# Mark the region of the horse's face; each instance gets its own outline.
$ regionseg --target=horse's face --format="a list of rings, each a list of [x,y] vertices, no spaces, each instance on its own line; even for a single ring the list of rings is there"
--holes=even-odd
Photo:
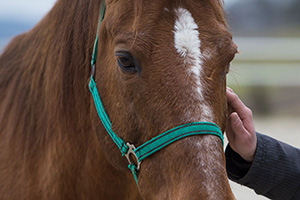
[[[227,105],[225,96],[226,84],[226,75],[229,69],[229,65],[237,50],[230,33],[228,32],[223,18],[221,5],[213,1],[174,1],[161,0],[142,2],[143,1],[107,1],[107,11],[100,32],[100,41],[96,74],[96,80],[101,98],[112,123],[114,131],[125,141],[138,146],[159,134],[176,126],[191,122],[207,121],[217,123],[223,131],[225,127]],[[202,182],[205,178],[199,167],[205,167],[207,157],[202,159],[198,152],[215,152],[222,157],[222,147],[221,140],[214,136],[193,136],[176,142],[143,161],[139,178],[140,190],[144,197],[159,199],[171,194],[180,194],[171,190],[180,187],[180,182],[188,184],[187,179],[199,178]],[[125,157],[122,158],[117,148],[101,125],[96,112],[94,112],[96,129],[105,152],[115,167],[128,171]],[[161,192],[162,186],[168,188],[168,192]],[[143,189],[151,187],[151,193]],[[104,149],[113,149],[108,152]],[[194,169],[192,174],[190,167]]]

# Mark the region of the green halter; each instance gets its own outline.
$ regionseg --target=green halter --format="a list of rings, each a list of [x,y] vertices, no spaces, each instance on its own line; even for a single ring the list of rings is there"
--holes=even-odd
[[[94,78],[95,69],[95,65],[97,60],[97,56],[99,35],[99,30],[102,22],[104,18],[106,6],[103,0],[101,2],[99,19],[96,37],[93,51],[91,63],[92,67],[92,73],[89,85],[90,91],[91,91],[98,114],[105,128],[109,134],[120,150],[123,156],[125,155],[129,163],[128,167],[131,171],[134,177],[137,184],[138,184],[138,174],[142,160],[143,160],[154,153],[172,143],[180,139],[188,136],[197,135],[207,135],[205,134],[215,135],[221,138],[223,144],[224,142],[224,138],[222,133],[220,129],[216,124],[208,122],[196,122],[183,125],[176,127],[161,134],[157,136],[140,146],[136,148],[133,144],[126,143],[113,131],[111,123],[102,103]],[[130,154],[134,156],[138,164],[133,163],[130,158]]]

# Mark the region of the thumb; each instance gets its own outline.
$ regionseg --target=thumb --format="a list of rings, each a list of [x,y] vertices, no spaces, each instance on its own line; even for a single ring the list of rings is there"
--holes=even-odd
[[[233,112],[229,117],[229,126],[230,126],[235,137],[238,137],[242,135],[247,132],[239,116],[236,112]]]

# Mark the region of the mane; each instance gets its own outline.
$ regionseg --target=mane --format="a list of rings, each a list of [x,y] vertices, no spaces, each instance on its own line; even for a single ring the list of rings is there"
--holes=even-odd
[[[228,25],[226,15],[224,8],[224,0],[208,0],[204,3],[210,4],[213,9],[214,12],[213,12],[215,16],[217,21],[223,24],[224,24],[225,27],[228,28]]]
[[[219,0],[217,1],[212,1],[212,3],[215,8],[217,12],[216,14],[217,18],[220,22],[223,22],[227,29],[228,27],[229,29],[228,22],[227,16],[225,12],[224,5],[225,4],[224,0]]]
[[[88,126],[89,104],[88,78],[90,73],[90,57],[92,50],[94,35],[95,37],[100,1],[94,0],[65,0],[63,1],[58,1],[51,11],[38,25],[28,32],[18,36],[8,45],[0,58],[0,122],[0,135],[7,140],[0,142],[1,147],[8,145],[16,138],[21,138],[16,147],[20,150],[45,147],[47,140],[47,145],[54,137],[64,144],[71,135],[86,131],[91,126]],[[24,151],[24,160],[33,153]],[[87,116],[86,118],[78,117],[80,116]]]

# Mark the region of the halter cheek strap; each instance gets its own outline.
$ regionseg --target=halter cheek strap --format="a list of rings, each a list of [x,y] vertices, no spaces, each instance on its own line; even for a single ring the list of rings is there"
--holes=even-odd
[[[89,88],[92,94],[98,115],[102,122],[107,132],[108,132],[112,139],[118,147],[122,154],[122,156],[126,157],[129,163],[128,167],[131,171],[138,186],[138,174],[143,160],[161,149],[178,140],[189,136],[198,135],[205,135],[209,134],[218,136],[222,141],[224,145],[224,137],[220,129],[216,124],[208,122],[196,122],[183,125],[176,127],[165,132],[155,137],[147,142],[136,148],[133,144],[126,143],[112,130],[112,126],[108,116],[105,110],[98,91],[94,78],[95,66],[97,59],[97,55],[99,35],[99,30],[105,14],[105,5],[104,1],[101,1],[100,13],[97,31],[91,63],[92,67],[92,73],[89,85]],[[131,155],[135,157],[136,162],[132,162]]]

